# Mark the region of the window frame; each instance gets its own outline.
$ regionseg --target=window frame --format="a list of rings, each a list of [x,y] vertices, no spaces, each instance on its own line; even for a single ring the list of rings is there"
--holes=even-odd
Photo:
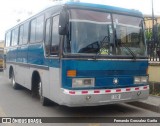
[[[29,32],[30,30],[29,35],[29,42],[33,44],[36,43],[38,43],[44,41],[44,24],[45,26],[44,18],[45,20],[44,16],[45,18],[44,14],[40,14],[42,15],[39,15],[36,17],[30,20],[30,28]],[[43,29],[41,29],[41,33],[42,37],[41,40],[37,40],[37,25],[38,27],[37,22],[38,18],[39,18],[42,17],[43,19],[43,21],[41,23],[43,24],[41,28]],[[34,36],[34,40],[31,40],[32,32],[31,33],[32,29],[32,22],[35,21],[35,22],[34,26],[35,24],[34,29],[35,35]]]
[[[10,47],[11,45],[11,34],[12,36],[11,31],[10,29],[7,33],[6,31],[5,40],[5,47]],[[8,40],[8,36],[9,38],[9,42],[8,42],[7,38]],[[8,35],[9,33],[9,36]]]
[[[23,45],[24,32],[24,24],[23,24],[19,26],[19,38],[18,36],[19,41],[18,45]],[[23,27],[22,37],[22,42],[20,41],[21,39],[20,37],[21,33],[21,27]],[[20,44],[20,42],[21,42],[21,43]]]
[[[53,15],[50,17],[46,19],[45,18],[45,22],[44,27],[45,25],[44,32],[44,40],[45,52],[45,56],[48,57],[58,57],[60,52],[60,37],[58,32],[58,35],[59,39],[58,44],[58,49],[56,53],[52,54],[51,53],[52,41],[53,37],[52,39],[53,27],[53,18],[57,16],[58,16],[58,18],[60,14],[58,13],[54,15]],[[49,52],[50,53],[46,54],[46,25],[48,20],[50,20],[50,24],[49,35]],[[59,17],[58,19],[59,22]]]
[[[23,23],[24,23],[19,26],[19,36],[18,39],[19,39],[19,42],[18,45],[25,45],[28,44],[28,41],[29,41],[29,34],[30,34],[30,22],[28,21]],[[22,42],[20,43],[21,27],[23,27],[23,31],[22,31]],[[25,30],[27,31],[26,33],[28,34],[25,34]],[[26,41],[25,41],[25,38],[26,38]],[[27,27],[26,27],[27,26]],[[26,28],[26,29],[25,29]]]
[[[52,54],[51,53],[52,43],[53,37],[52,39],[53,33],[53,25],[54,21],[53,23],[54,20],[53,20],[57,15],[59,17],[61,15],[58,13],[52,16],[51,17],[51,35],[50,48],[50,56],[55,57],[55,56],[59,56],[60,50],[60,37],[58,32],[57,31],[59,40],[58,43],[58,48],[57,52],[56,52]],[[58,21],[59,21],[59,19],[58,17]],[[58,22],[58,26],[59,26],[59,24]]]
[[[30,20],[30,40],[29,38],[30,43],[36,43],[36,18],[32,18],[34,19]],[[35,31],[34,37],[34,41],[32,40],[31,39],[32,34],[33,36],[32,31],[32,22],[35,21],[35,22],[34,26],[35,24],[34,29],[34,33]]]
[[[52,31],[51,33],[52,29],[52,26],[51,28],[52,24],[52,18],[50,17],[51,18],[47,18],[45,22],[45,27],[44,31],[45,29],[44,36],[44,40],[45,52],[45,56],[48,57],[50,56],[50,51],[51,41],[51,37]],[[46,30],[47,26],[46,28],[47,24],[47,22],[48,20],[50,24],[49,31],[49,43],[48,41],[49,45],[48,54],[46,52]]]
[[[45,25],[44,20],[44,14],[37,16],[36,19],[36,29],[35,27],[36,31],[35,37],[36,43],[38,42],[42,42],[44,39],[44,23]],[[41,23],[43,24],[41,28],[41,32],[42,38],[39,40],[37,40],[37,25],[38,27],[37,23],[39,18],[41,18],[42,16],[43,20]]]
[[[19,43],[19,27],[20,26],[16,27],[15,28],[11,30],[11,39],[10,46],[17,46]],[[13,35],[13,31],[14,33],[14,38]],[[17,29],[17,34],[16,32]],[[16,34],[15,35],[15,33],[16,33]],[[16,37],[16,38],[15,39],[15,37]]]

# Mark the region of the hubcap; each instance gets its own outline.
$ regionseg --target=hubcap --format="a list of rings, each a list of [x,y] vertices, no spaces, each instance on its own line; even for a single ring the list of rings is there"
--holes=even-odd
[[[41,82],[39,82],[39,86],[38,93],[39,91],[39,96],[42,97],[42,86]]]
[[[39,86],[38,93],[39,91],[40,102],[44,103],[43,102],[44,98],[42,94],[42,84],[43,83],[39,82]]]
[[[14,87],[15,83],[14,74],[13,76],[12,74],[12,84]]]

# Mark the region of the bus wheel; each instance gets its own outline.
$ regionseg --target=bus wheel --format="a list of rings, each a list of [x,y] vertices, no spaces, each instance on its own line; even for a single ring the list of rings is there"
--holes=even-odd
[[[43,82],[39,81],[38,88],[38,93],[40,98],[40,102],[41,102],[43,106],[46,106],[50,104],[49,99],[48,99],[45,97],[43,95],[42,83]]]
[[[19,85],[15,82],[15,78],[14,71],[12,71],[11,78],[12,87],[15,89],[19,89]]]

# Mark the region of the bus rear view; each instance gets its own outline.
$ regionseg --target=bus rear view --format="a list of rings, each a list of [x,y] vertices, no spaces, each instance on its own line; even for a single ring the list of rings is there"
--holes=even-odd
[[[146,50],[146,46],[144,34],[144,27],[142,15],[140,12],[136,11],[119,8],[112,7],[108,6],[87,4],[80,3],[78,4],[68,4],[65,9],[61,12],[60,17],[60,24],[59,33],[65,36],[63,43],[62,74],[62,89],[64,94],[61,96],[63,103],[68,106],[89,106],[100,105],[124,102],[135,101],[147,98],[149,94],[148,77],[147,70],[148,66],[148,62]]]

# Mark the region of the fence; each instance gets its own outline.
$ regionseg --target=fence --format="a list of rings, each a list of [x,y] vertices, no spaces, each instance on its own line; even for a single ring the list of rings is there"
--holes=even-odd
[[[148,52],[149,60],[152,61],[160,62],[160,46],[158,42],[152,41],[148,41],[147,44],[147,48]]]

